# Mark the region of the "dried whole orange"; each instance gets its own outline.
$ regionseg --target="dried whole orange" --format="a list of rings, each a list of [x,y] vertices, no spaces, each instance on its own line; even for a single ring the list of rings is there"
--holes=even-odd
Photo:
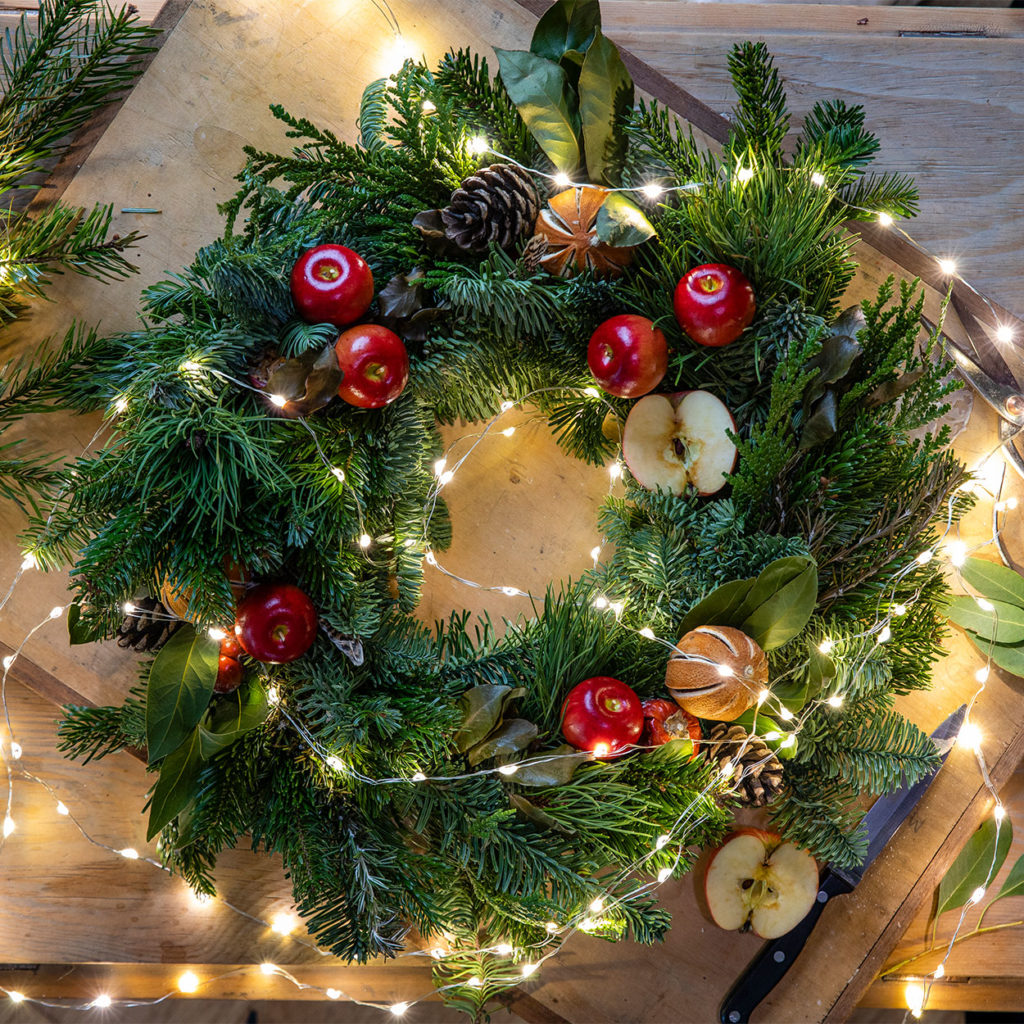
[[[587,185],[568,189],[552,197],[537,218],[535,234],[547,243],[547,252],[540,257],[539,265],[555,275],[564,277],[589,268],[600,275],[618,275],[633,259],[633,247],[615,247],[601,241],[596,234],[596,222],[599,211],[610,194],[610,189]]]

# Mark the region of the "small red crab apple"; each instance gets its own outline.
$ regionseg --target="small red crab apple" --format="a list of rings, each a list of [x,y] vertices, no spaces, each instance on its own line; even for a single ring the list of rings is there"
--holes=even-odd
[[[366,324],[351,328],[340,335],[335,345],[335,350],[343,376],[338,392],[340,397],[349,404],[362,408],[380,408],[396,400],[408,383],[409,369],[408,354],[404,344],[397,334],[380,325]]]
[[[618,679],[602,676],[589,678],[578,684],[569,691],[563,706],[562,732],[567,741],[578,749],[590,751],[598,757],[614,757],[623,753],[639,739],[644,723],[644,714],[640,699],[630,687]]]
[[[715,853],[709,863],[705,876],[705,895],[709,911],[716,924],[727,930],[750,931],[764,939],[778,938],[793,929],[809,912],[816,898],[819,878],[817,864],[809,853],[792,843],[784,842],[777,833],[754,828],[743,828],[731,835]]]
[[[735,341],[752,321],[756,310],[756,302],[751,284],[742,273],[735,268],[724,264],[707,264],[693,268],[684,275],[677,285],[673,299],[674,311],[679,324],[691,339],[702,346],[721,347]]]
[[[243,650],[257,661],[276,664],[294,661],[306,653],[315,639],[318,621],[312,600],[294,584],[263,584],[248,592],[238,606],[236,614],[235,635]]]
[[[600,324],[591,337],[588,348],[588,365],[597,382],[606,393],[625,398],[637,398],[653,390],[662,380],[667,370],[668,360],[667,346],[664,333],[645,317],[629,314],[613,316]]]
[[[732,414],[718,398],[706,391],[692,391],[668,395],[646,395],[632,406],[623,429],[622,449],[624,458],[637,483],[649,490],[661,488],[681,496],[691,486],[703,495],[713,494],[722,488],[735,463],[737,450],[729,435],[736,429]]]
[[[374,285],[372,272],[363,258],[347,247],[335,244],[323,244],[307,251],[294,264],[290,278],[291,293],[300,317],[308,323],[330,323],[340,328],[354,322],[364,314],[373,300]]]

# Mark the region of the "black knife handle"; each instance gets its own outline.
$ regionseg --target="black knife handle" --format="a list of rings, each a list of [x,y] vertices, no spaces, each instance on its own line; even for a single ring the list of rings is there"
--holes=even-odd
[[[786,973],[804,946],[826,904],[832,897],[851,892],[853,887],[844,879],[826,869],[820,879],[816,901],[804,919],[786,935],[767,943],[736,982],[722,1003],[720,1017],[721,1024],[745,1024],[756,1007],[771,991]]]

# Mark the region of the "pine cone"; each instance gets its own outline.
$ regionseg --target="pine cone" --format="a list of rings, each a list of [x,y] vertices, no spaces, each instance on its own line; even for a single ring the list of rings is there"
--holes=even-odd
[[[134,611],[124,619],[116,634],[117,644],[123,648],[130,648],[142,652],[154,652],[160,649],[182,624],[181,620],[175,619],[155,597],[144,597],[133,602]]]
[[[546,239],[536,234],[529,241],[525,247],[521,256],[520,261],[524,271],[524,276],[531,276],[537,273],[542,267],[543,259],[548,251],[548,244]]]
[[[707,744],[720,769],[738,757],[738,764],[733,775],[734,793],[744,804],[755,807],[766,806],[781,788],[783,781],[783,769],[781,763],[764,741],[755,735],[748,734],[742,726],[726,723],[718,723],[712,729]]]
[[[448,206],[440,211],[446,237],[461,249],[473,252],[484,252],[492,241],[504,249],[511,247],[522,235],[532,232],[540,206],[540,198],[529,172],[513,164],[497,163],[484,168],[463,180],[460,186],[452,195]]]

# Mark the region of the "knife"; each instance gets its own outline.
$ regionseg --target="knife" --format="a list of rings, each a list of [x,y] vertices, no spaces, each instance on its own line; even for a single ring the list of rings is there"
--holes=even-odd
[[[911,786],[878,798],[862,822],[868,834],[868,848],[863,863],[853,868],[828,867],[821,876],[816,901],[804,919],[786,935],[767,943],[736,982],[721,1005],[720,1016],[721,1024],[746,1024],[751,1013],[783,977],[801,950],[830,898],[851,892],[860,881],[868,867],[881,852],[929,786],[937,769]],[[966,712],[966,705],[961,705],[931,735],[943,764],[955,742]]]

